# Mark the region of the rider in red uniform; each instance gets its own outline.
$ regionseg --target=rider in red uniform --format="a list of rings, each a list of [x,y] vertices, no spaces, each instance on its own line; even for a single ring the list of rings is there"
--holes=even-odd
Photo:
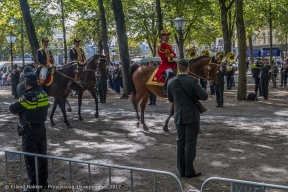
[[[170,34],[171,33],[165,30],[162,30],[161,33],[161,43],[158,47],[158,54],[161,59],[161,63],[160,63],[158,71],[162,73],[166,73],[165,84],[164,82],[163,93],[165,95],[167,95],[167,87],[168,79],[175,75],[173,71],[173,70],[177,68],[177,63],[172,60],[174,58],[176,58],[176,55],[172,48],[173,47],[169,44],[168,43]]]

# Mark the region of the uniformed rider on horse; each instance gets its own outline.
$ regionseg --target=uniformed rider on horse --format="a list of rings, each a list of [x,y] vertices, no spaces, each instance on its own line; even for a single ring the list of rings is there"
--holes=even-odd
[[[161,43],[158,47],[158,54],[161,59],[161,62],[158,69],[159,73],[165,73],[166,75],[165,81],[163,89],[163,94],[166,95],[167,95],[167,87],[168,79],[176,75],[175,74],[173,71],[174,70],[177,68],[177,64],[174,60],[173,62],[173,58],[176,58],[176,54],[173,50],[171,45],[169,44],[168,43],[170,34],[171,33],[166,30],[162,30],[161,33]]]
[[[86,62],[86,58],[84,52],[82,48],[80,48],[80,44],[81,40],[82,39],[74,38],[74,46],[71,48],[69,53],[71,61],[78,61],[83,63]]]
[[[37,55],[38,61],[40,65],[41,69],[41,73],[40,82],[42,85],[45,85],[45,81],[47,77],[48,68],[52,68],[53,67],[55,63],[52,53],[48,48],[49,40],[48,38],[42,38],[42,46],[41,48],[37,50]]]

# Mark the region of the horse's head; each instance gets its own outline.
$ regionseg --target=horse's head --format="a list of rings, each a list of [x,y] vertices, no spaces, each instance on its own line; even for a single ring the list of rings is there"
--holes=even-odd
[[[214,85],[218,83],[217,74],[219,63],[218,65],[217,61],[214,56],[211,59],[210,63],[209,64],[210,68],[209,75],[209,79],[212,85]]]
[[[85,75],[86,67],[87,63],[82,63],[84,64],[77,62],[77,66],[75,71],[77,79],[80,81],[80,86],[83,87],[87,84],[87,80]]]
[[[109,54],[103,55],[101,53],[98,66],[98,70],[102,72],[102,73],[106,73],[106,71],[107,65],[106,67],[107,63],[107,55]]]

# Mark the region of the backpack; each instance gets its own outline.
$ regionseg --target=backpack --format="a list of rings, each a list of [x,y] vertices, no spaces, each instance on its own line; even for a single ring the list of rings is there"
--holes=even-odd
[[[257,95],[254,93],[249,93],[247,96],[247,100],[257,100]]]

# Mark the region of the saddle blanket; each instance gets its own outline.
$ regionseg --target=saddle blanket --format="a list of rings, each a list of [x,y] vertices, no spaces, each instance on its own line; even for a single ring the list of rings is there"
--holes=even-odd
[[[46,86],[50,86],[52,84],[53,80],[53,75],[55,70],[54,66],[49,73],[48,71],[48,73],[45,81],[45,84]],[[43,68],[42,67],[38,67],[36,73],[40,81],[41,81],[41,72]]]
[[[149,85],[164,86],[165,78],[165,76],[160,72],[158,72],[158,67],[152,74],[147,83]]]

